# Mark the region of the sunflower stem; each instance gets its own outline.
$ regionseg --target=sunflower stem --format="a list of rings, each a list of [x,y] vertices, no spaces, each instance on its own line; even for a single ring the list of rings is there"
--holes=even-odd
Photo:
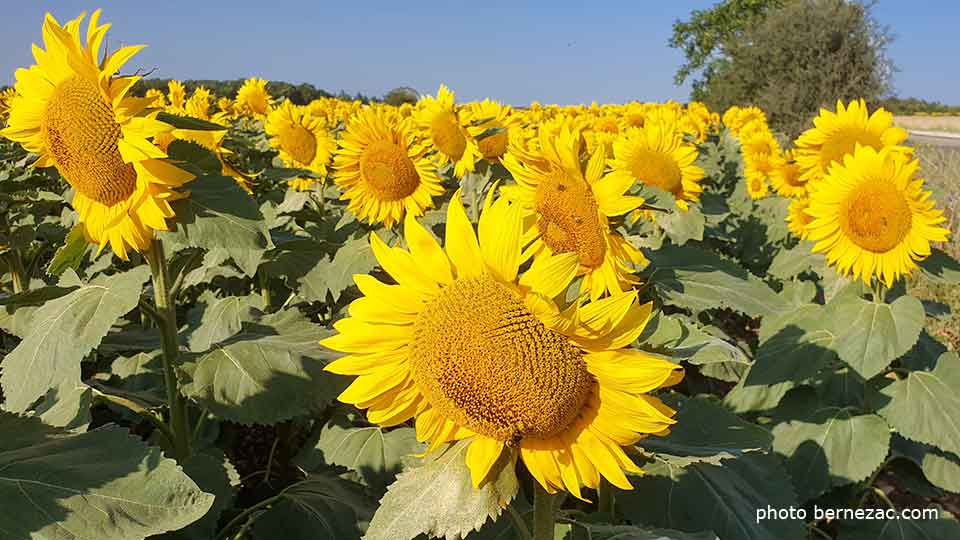
[[[13,290],[14,294],[18,294],[25,292],[26,288],[24,284],[26,277],[21,255],[18,249],[14,249],[9,252],[8,261],[11,277]]]
[[[534,481],[534,507],[533,540],[553,540],[555,532],[555,519],[553,506],[554,496],[550,494],[540,485],[538,481]]]
[[[885,299],[885,286],[881,280],[877,279],[873,292],[874,302],[880,304],[884,303]]]
[[[173,438],[173,452],[176,458],[181,461],[189,457],[191,443],[190,438],[192,434],[187,417],[186,402],[179,390],[175,367],[179,361],[179,350],[178,329],[175,305],[170,295],[170,275],[162,241],[155,238],[152,242],[151,249],[146,255],[151,271],[158,324],[162,339],[164,374],[168,405],[170,412],[170,426]]]

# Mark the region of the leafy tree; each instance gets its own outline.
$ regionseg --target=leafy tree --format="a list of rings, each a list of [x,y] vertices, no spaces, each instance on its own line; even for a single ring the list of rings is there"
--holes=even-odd
[[[844,0],[786,0],[778,7],[771,9],[762,17],[754,17],[738,32],[718,41],[722,53],[710,64],[700,85],[694,87],[694,98],[704,101],[713,108],[722,109],[737,104],[754,104],[766,111],[772,127],[791,136],[798,134],[821,107],[833,105],[838,99],[849,100],[861,97],[871,102],[879,99],[888,90],[892,66],[884,52],[891,38],[887,30],[876,23],[870,13],[870,5]]]
[[[383,101],[389,105],[398,106],[404,103],[415,103],[419,98],[419,93],[413,88],[405,86],[403,87],[398,87],[391,90],[384,96]]]

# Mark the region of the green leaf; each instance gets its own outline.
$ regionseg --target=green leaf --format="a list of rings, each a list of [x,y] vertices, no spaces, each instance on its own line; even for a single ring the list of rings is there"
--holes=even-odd
[[[657,213],[657,225],[663,228],[669,238],[678,246],[682,246],[691,240],[695,240],[699,241],[703,239],[705,222],[704,214],[700,211],[699,207],[694,205],[687,210],[677,209],[672,212],[661,214]]]
[[[334,301],[338,300],[345,289],[354,285],[353,274],[367,274],[378,264],[372,252],[368,237],[364,237],[350,240],[340,247],[332,259],[322,259],[302,277],[298,281],[301,286],[299,294],[309,301],[326,301],[328,291],[333,297]]]
[[[157,115],[156,119],[172,126],[178,129],[198,131],[224,131],[228,129],[227,127],[207,121],[192,117],[176,115],[161,111]]]
[[[774,450],[785,457],[787,470],[797,486],[799,502],[804,502],[836,487],[864,480],[883,463],[888,453],[890,442],[890,431],[885,421],[875,414],[855,415],[848,409],[828,408],[817,411],[812,417],[779,424],[773,428]]]
[[[884,521],[860,519],[846,520],[839,520],[839,529],[838,540],[943,540],[955,538],[960,538],[960,524],[955,519],[942,517],[936,520],[900,519],[891,519]]]
[[[390,486],[370,524],[364,540],[410,540],[420,535],[454,538],[462,537],[479,528],[490,518],[496,519],[517,493],[519,486],[514,469],[513,460],[505,450],[500,461],[495,465],[487,482],[478,489],[473,488],[470,471],[465,462],[466,452],[473,439],[467,439],[425,456],[423,465],[400,474],[395,483]]]
[[[663,352],[675,361],[685,360],[694,365],[700,366],[700,374],[730,382],[738,382],[751,361],[740,348],[725,340],[710,334],[691,321],[678,315],[665,315],[657,312],[648,323],[638,341],[643,348],[651,348],[658,352]]]
[[[324,335],[324,331],[306,319],[295,308],[265,316],[256,323],[245,323],[241,332],[202,355],[196,361],[185,366],[186,383],[182,387],[182,392],[220,417],[246,424],[273,424],[310,411],[329,402],[343,386],[343,379],[323,371],[326,364],[335,354],[319,345],[319,341]]]
[[[361,480],[378,492],[382,492],[402,469],[403,458],[423,451],[422,445],[417,442],[413,428],[403,427],[387,431],[379,427],[354,427],[347,425],[341,417],[328,423],[320,433],[319,439],[315,445],[301,453],[297,460],[300,465],[308,469],[315,467],[318,462],[342,466],[357,472]]]
[[[891,304],[870,302],[855,295],[840,295],[828,304],[827,316],[830,320],[836,337],[833,345],[842,360],[852,367],[865,379],[869,379],[880,373],[894,360],[909,351],[917,341],[924,324],[924,310],[920,301],[910,296],[901,296]]]
[[[129,357],[117,357],[111,365],[111,373],[121,380],[119,386],[127,392],[153,394],[164,396],[164,378],[161,351],[152,351],[147,353],[141,352]]]
[[[234,486],[239,484],[240,478],[238,472],[222,452],[215,448],[201,452],[195,453],[183,463],[183,471],[203,490],[215,496],[214,503],[202,518],[185,528],[171,534],[172,538],[188,540],[208,540],[215,537],[218,529],[218,523],[221,513],[232,506],[236,493]]]
[[[254,528],[254,538],[269,540],[277,538],[278,531],[282,531],[285,540],[340,540],[361,539],[357,522],[370,520],[374,505],[363,493],[362,486],[334,476],[322,475],[311,475],[308,479],[293,485],[283,491],[281,500],[258,518]]]
[[[101,277],[58,299],[46,303],[33,314],[29,332],[18,346],[3,361],[3,372],[0,378],[6,400],[3,407],[12,411],[26,411],[35,400],[49,390],[63,386],[76,387],[80,379],[80,361],[97,346],[117,319],[135,307],[139,300],[141,289],[150,272],[144,265],[122,274]]]
[[[574,534],[570,540],[588,539],[593,540],[719,540],[714,533],[706,531],[700,532],[686,532],[674,530],[637,527],[633,526],[585,523],[577,521],[573,530]]]
[[[923,261],[919,262],[919,266],[924,275],[935,283],[950,284],[960,284],[960,263],[942,250],[934,248],[930,256]]]
[[[752,316],[767,316],[785,311],[788,307],[765,283],[742,268],[714,253],[690,246],[679,247],[670,246],[648,253],[651,264],[647,279],[663,297],[665,303],[672,304],[698,311],[715,308],[729,307]]]
[[[814,303],[817,292],[817,288],[815,283],[811,281],[785,281],[780,295],[784,301],[793,306],[798,308],[806,304]]]
[[[76,225],[71,230],[64,241],[64,245],[57,250],[47,269],[48,274],[55,276],[60,276],[67,268],[71,268],[76,272],[85,258],[89,244],[85,236],[81,225]]]
[[[39,420],[0,412],[0,485],[0,500],[4,501],[0,519],[0,528],[5,538],[86,538],[102,540],[141,538],[179,529],[202,517],[213,504],[213,496],[202,492],[173,460],[164,458],[159,449],[149,447],[120,427],[106,426],[89,432],[71,436],[65,431],[43,425]]]
[[[738,456],[750,451],[765,450],[770,448],[773,438],[769,431],[757,425],[742,420],[713,400],[701,397],[697,397],[683,400],[678,408],[675,425],[669,434],[663,437],[649,437],[644,439],[637,445],[646,451],[664,455],[688,458],[691,461],[706,461],[717,464],[723,459]]]
[[[790,249],[781,250],[775,255],[767,273],[773,276],[782,279],[788,279],[798,275],[804,272],[813,270],[823,265],[825,260],[824,255],[811,253],[812,244],[804,242]]]
[[[210,174],[219,175],[222,170],[222,165],[216,154],[207,148],[193,141],[180,139],[176,139],[167,147],[168,158],[181,168],[199,176]]]
[[[831,347],[835,338],[823,319],[823,307],[809,304],[782,316],[763,319],[760,330],[760,343],[754,359],[754,363],[740,382],[725,398],[725,404],[737,412],[771,409],[779,403],[787,391],[810,380],[836,356]]]
[[[960,396],[957,391],[960,386],[960,357],[954,352],[941,354],[933,371],[919,371],[911,372],[906,379],[899,380],[879,391],[890,400],[877,410],[900,434],[908,439],[933,445],[946,451],[960,455]]]
[[[233,259],[247,276],[253,276],[264,255],[265,250],[272,246],[266,224],[256,202],[231,178],[219,176],[202,176],[187,184],[191,196],[171,203],[177,215],[178,231],[164,234],[178,244],[202,248],[214,252],[219,252]]]
[[[806,538],[804,523],[797,519],[758,519],[758,512],[769,507],[782,508],[798,507],[789,479],[776,457],[768,454],[751,453],[735,459],[725,459],[720,464],[694,463],[681,468],[662,459],[643,466],[644,476],[630,478],[635,490],[615,492],[618,508],[633,521],[660,527],[691,531],[713,530],[719,538],[743,540],[802,540]]]
[[[193,328],[186,336],[190,351],[201,352],[209,350],[212,346],[225,340],[240,332],[242,323],[253,321],[255,314],[255,310],[263,309],[263,300],[261,295],[235,296],[228,296],[224,298],[216,298],[216,294],[209,290],[203,293],[198,300],[198,304],[188,313],[187,318]]]

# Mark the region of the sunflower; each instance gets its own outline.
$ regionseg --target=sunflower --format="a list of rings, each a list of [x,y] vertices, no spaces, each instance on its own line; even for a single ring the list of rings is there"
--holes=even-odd
[[[280,106],[272,110],[265,120],[265,132],[270,136],[270,144],[278,150],[280,159],[288,166],[306,169],[317,173],[322,179],[326,177],[328,164],[337,145],[336,140],[328,133],[324,120],[312,116],[305,107],[298,107],[286,99]],[[315,179],[303,177],[290,180],[289,185],[299,191],[308,190],[316,183]]]
[[[16,92],[14,88],[6,88],[0,92],[0,119],[4,119],[8,116],[9,112],[9,104],[13,97],[15,96]]]
[[[340,199],[349,200],[348,209],[360,218],[372,223],[381,222],[390,227],[399,222],[406,212],[418,216],[434,204],[432,198],[442,194],[444,190],[436,171],[436,165],[427,157],[428,149],[423,145],[417,143],[409,123],[389,120],[383,109],[367,107],[357,112],[347,123],[339,141],[340,146],[334,157],[334,181],[344,192]]]
[[[155,120],[155,113],[142,115],[150,100],[128,97],[127,92],[140,77],[113,77],[116,73],[142,46],[121,47],[98,64],[102,42],[110,25],[99,25],[100,10],[90,18],[85,44],[80,37],[83,15],[61,26],[50,14],[46,15],[43,27],[44,49],[34,46],[35,65],[16,71],[16,97],[12,100],[8,126],[0,134],[23,145],[27,150],[40,156],[34,164],[39,167],[54,166],[76,192],[72,202],[87,238],[103,249],[108,243],[119,257],[126,259],[128,250],[148,251],[155,230],[168,230],[167,220],[175,216],[169,203],[184,196],[173,189],[191,180],[194,176],[162,160],[167,156],[147,139],[172,130],[171,126]]]
[[[694,164],[698,156],[697,146],[685,141],[676,121],[676,116],[668,114],[655,114],[648,117],[641,128],[630,128],[613,144],[614,158],[609,162],[612,169],[610,176],[619,184],[636,181],[659,188],[673,194],[680,209],[687,210],[690,203],[698,200],[702,189],[701,182],[704,177],[704,170]]]
[[[733,106],[725,112],[722,119],[727,128],[735,134],[739,136],[742,130],[749,125],[756,123],[766,126],[767,122],[766,114],[759,108],[754,106],[743,108]]]
[[[154,88],[146,90],[145,97],[148,101],[149,107],[158,108],[163,108],[167,107],[166,97],[162,90]]]
[[[178,112],[182,114],[185,110],[186,98],[186,89],[180,81],[176,80],[170,80],[168,83],[168,95],[169,107],[173,110],[170,112]]]
[[[518,279],[521,256],[521,217],[519,208],[502,197],[492,204],[489,196],[476,235],[456,194],[448,207],[445,250],[409,213],[405,220],[406,249],[389,247],[374,234],[370,238],[375,257],[397,283],[389,286],[366,274],[354,277],[364,296],[349,305],[350,317],[333,325],[338,333],[321,344],[349,354],[327,365],[328,372],[358,376],[338,399],[367,410],[368,421],[390,427],[415,417],[417,438],[434,449],[450,441],[470,439],[465,459],[476,488],[490,479],[498,461],[509,466],[519,457],[540,485],[551,494],[563,489],[582,499],[581,487],[597,488],[601,476],[620,489],[632,489],[623,472],[641,472],[622,449],[650,434],[667,434],[675,411],[645,393],[680,382],[684,373],[678,365],[625,347],[637,339],[650,315],[652,304],[636,305],[636,292],[623,293],[575,310],[560,311],[551,299],[565,289],[576,268],[574,257],[564,253],[540,260]]]
[[[937,225],[945,220],[941,211],[936,209],[930,193],[923,190],[924,181],[916,177],[919,161],[906,159],[894,148],[875,149],[858,145],[852,155],[844,156],[842,164],[832,165],[824,181],[811,185],[809,208],[805,211],[813,218],[806,228],[810,239],[816,242],[813,252],[824,252],[829,263],[835,265],[842,274],[858,277],[868,284],[873,276],[890,287],[899,276],[909,274],[916,266],[916,262],[930,255],[930,242],[946,241],[950,231]]]
[[[802,240],[807,240],[809,236],[806,227],[811,221],[811,216],[806,213],[806,210],[809,206],[809,200],[805,197],[792,199],[788,208],[787,222],[788,228],[790,232]]]
[[[236,103],[236,108],[238,113],[255,118],[262,119],[268,114],[272,106],[273,100],[266,88],[267,81],[256,78],[251,78],[246,80],[237,92]]]
[[[744,177],[746,184],[747,191],[751,199],[757,200],[766,197],[769,193],[769,187],[766,174],[754,169],[748,164],[745,168]]]
[[[647,262],[642,253],[611,228],[608,218],[629,213],[643,204],[643,198],[623,194],[634,184],[633,177],[604,175],[606,153],[601,145],[594,151],[584,169],[581,163],[582,136],[568,121],[555,134],[548,125],[541,126],[536,144],[526,153],[510,151],[502,161],[516,182],[516,186],[504,186],[504,194],[522,205],[527,221],[525,239],[532,242],[526,253],[539,259],[555,253],[576,252],[582,276],[581,292],[588,291],[594,300],[607,293],[618,293],[629,288],[637,281],[633,274],[634,266],[644,266]]]
[[[907,147],[901,145],[909,135],[906,130],[893,126],[893,115],[881,107],[871,115],[863,99],[851,101],[846,107],[841,101],[837,102],[835,113],[822,108],[819,114],[814,120],[814,127],[801,134],[796,141],[796,159],[801,171],[801,178],[807,181],[815,181],[827,176],[831,164],[840,164],[845,156],[854,153],[856,145],[870,147],[876,150],[889,146],[909,157],[911,150]]]
[[[779,195],[790,198],[802,197],[806,195],[807,189],[807,181],[801,178],[799,167],[796,162],[792,150],[788,150],[784,154],[782,158],[777,160],[769,176],[770,182]]]
[[[466,106],[466,118],[469,123],[468,131],[472,137],[476,139],[479,150],[483,158],[492,161],[499,161],[507,151],[510,138],[510,130],[516,126],[516,121],[511,107],[489,99],[485,99],[481,102],[472,102]]]
[[[454,163],[454,174],[458,177],[463,177],[466,173],[474,171],[476,161],[482,156],[475,140],[468,134],[455,103],[455,93],[445,86],[441,84],[436,96],[423,96],[412,113],[422,139],[428,141],[437,149],[441,164]]]

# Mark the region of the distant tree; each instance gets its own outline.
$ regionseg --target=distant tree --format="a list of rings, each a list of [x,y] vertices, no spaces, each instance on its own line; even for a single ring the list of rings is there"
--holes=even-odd
[[[686,21],[675,20],[669,46],[683,50],[687,62],[680,66],[674,78],[677,85],[682,84],[697,72],[701,72],[701,77],[693,81],[693,88],[697,89],[704,85],[724,57],[723,49],[726,44],[740,39],[746,28],[752,23],[763,18],[767,11],[782,5],[783,0],[725,0],[708,9],[692,11],[690,19]]]
[[[792,137],[802,131],[821,106],[832,107],[838,99],[849,100],[862,97],[873,104],[888,91],[893,66],[884,53],[891,38],[889,32],[872,18],[869,5],[849,0],[784,0],[780,6],[770,9],[761,17],[754,18],[737,34],[722,41],[722,53],[711,65],[701,85],[695,89],[693,97],[704,101],[713,108],[721,110],[733,105],[754,104],[766,111],[772,127]]]
[[[410,87],[405,86],[403,87],[398,87],[391,90],[384,96],[383,101],[387,104],[395,106],[398,106],[404,103],[416,103],[419,98],[419,95],[418,91]]]

